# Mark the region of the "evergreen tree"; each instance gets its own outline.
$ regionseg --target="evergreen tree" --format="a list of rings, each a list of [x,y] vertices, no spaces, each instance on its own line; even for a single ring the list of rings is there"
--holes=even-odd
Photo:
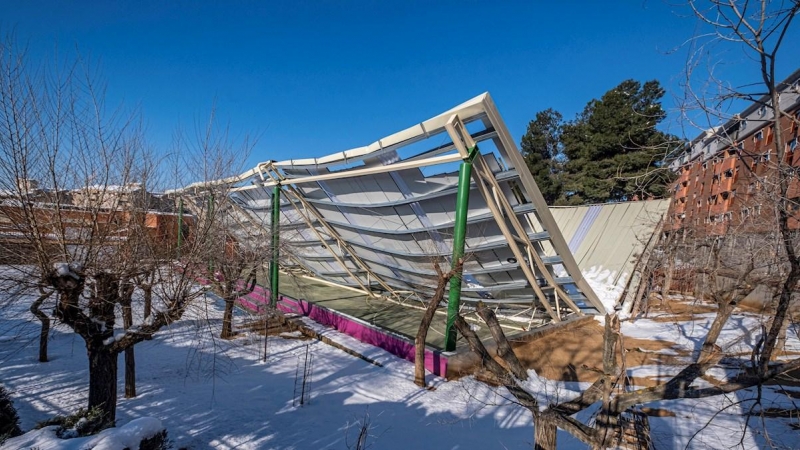
[[[560,163],[562,159],[561,140],[561,135],[563,123],[563,116],[552,108],[536,113],[536,118],[529,123],[526,134],[521,139],[521,150],[530,171],[547,203],[551,205],[558,199],[562,192],[562,185],[559,179]]]
[[[649,81],[643,84],[634,80],[626,80],[603,95],[600,100],[592,100],[573,122],[562,125],[561,142],[566,159],[563,176],[564,183],[562,197],[558,203],[576,204],[631,200],[635,198],[662,197],[667,195],[671,174],[666,170],[660,170],[663,158],[678,143],[674,137],[660,131],[655,128],[667,116],[660,103],[665,92],[657,80]]]

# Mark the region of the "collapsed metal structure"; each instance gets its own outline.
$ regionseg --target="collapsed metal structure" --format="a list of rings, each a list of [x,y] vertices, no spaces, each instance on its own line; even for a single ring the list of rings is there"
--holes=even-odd
[[[482,301],[519,318],[529,314],[528,327],[537,315],[557,322],[569,315],[593,314],[605,309],[584,278],[523,159],[488,93],[484,93],[442,114],[365,146],[318,158],[263,162],[244,174],[220,182],[230,185],[229,191],[244,239],[247,227],[255,227],[272,236],[270,276],[273,305],[277,298],[279,265],[287,269],[298,267],[330,282],[356,288],[370,295],[383,295],[402,302],[431,295],[439,279],[433,263],[456,267],[456,261],[463,260],[463,274],[452,278],[448,291],[448,318],[444,350],[455,349],[455,333],[452,322],[458,309]]]

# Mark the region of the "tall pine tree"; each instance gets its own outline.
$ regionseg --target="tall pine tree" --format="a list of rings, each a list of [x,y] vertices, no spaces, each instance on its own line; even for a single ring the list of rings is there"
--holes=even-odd
[[[547,203],[552,204],[558,199],[562,192],[559,176],[561,155],[561,134],[563,123],[563,116],[552,108],[536,113],[536,118],[529,123],[527,130],[521,141],[521,150],[530,171],[534,177],[539,188]]]
[[[671,174],[661,166],[664,157],[674,146],[679,145],[676,138],[655,128],[667,116],[660,103],[665,92],[656,79],[643,84],[634,80],[626,80],[603,95],[600,100],[591,100],[574,121],[563,125],[561,140],[567,161],[562,176],[564,181],[563,194],[560,202],[575,204],[630,200],[636,198],[662,197],[667,195]]]

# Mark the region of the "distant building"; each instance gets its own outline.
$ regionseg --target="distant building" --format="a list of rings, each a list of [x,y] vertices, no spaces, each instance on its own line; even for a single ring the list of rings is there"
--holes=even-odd
[[[701,234],[722,235],[730,231],[732,227],[747,232],[760,232],[770,227],[775,214],[775,199],[765,199],[764,184],[773,181],[777,168],[772,121],[775,114],[769,104],[769,97],[763,97],[723,125],[706,131],[687,144],[684,152],[670,164],[670,168],[678,174],[673,189],[665,230],[691,229]],[[781,119],[786,148],[784,157],[788,166],[800,170],[800,153],[797,149],[798,143],[797,117],[800,112],[800,69],[778,86],[781,110],[792,115]],[[790,181],[786,205],[798,205],[800,201],[800,182],[795,174]],[[791,220],[789,226],[795,229],[800,228],[800,220]]]
[[[99,207],[103,209],[126,209],[131,206],[141,206],[147,204],[147,198],[150,194],[145,192],[140,183],[132,183],[120,186],[113,185],[101,186],[90,186],[72,190],[73,204],[80,207]]]
[[[90,231],[105,243],[121,242],[127,239],[133,224],[138,224],[155,242],[168,247],[176,245],[179,233],[185,237],[189,231],[185,229],[179,232],[179,226],[186,228],[193,222],[190,213],[181,221],[178,216],[174,198],[163,195],[146,192],[140,185],[93,187],[58,192],[40,188],[36,180],[21,180],[16,189],[0,191],[0,250],[5,256],[0,258],[0,263],[27,263],[26,257],[33,252],[28,247],[37,239],[32,233],[34,227],[42,241],[72,245],[80,245],[85,242]]]

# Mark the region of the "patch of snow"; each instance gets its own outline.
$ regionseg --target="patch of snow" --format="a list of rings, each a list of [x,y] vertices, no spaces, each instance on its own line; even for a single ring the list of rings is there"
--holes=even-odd
[[[348,427],[369,415],[371,426],[367,444],[380,449],[437,448],[530,448],[532,437],[531,412],[509,400],[510,394],[503,388],[492,388],[470,377],[448,382],[429,374],[426,381],[432,389],[420,389],[413,384],[413,364],[303,317],[303,322],[324,336],[384,365],[377,367],[316,340],[300,341],[270,336],[267,341],[268,359],[263,363],[264,336],[249,333],[233,340],[218,340],[224,305],[201,298],[190,306],[183,318],[137,346],[137,398],[118,400],[117,418],[128,425],[115,430],[113,439],[133,445],[123,439],[146,432],[119,432],[135,425],[150,428],[136,422],[144,413],[161,421],[177,447],[239,449],[282,448],[341,449],[356,441],[358,427]],[[88,386],[88,363],[82,340],[65,326],[57,324],[51,332],[49,363],[36,363],[39,324],[26,309],[38,293],[25,294],[0,311],[0,337],[13,336],[17,339],[0,339],[0,378],[13,397],[24,429],[57,414],[69,414],[86,405]],[[738,446],[741,438],[745,448],[766,448],[764,435],[786,448],[796,446],[796,430],[791,430],[789,419],[767,418],[746,422],[743,414],[753,406],[757,391],[747,390],[731,395],[698,400],[665,401],[647,405],[672,411],[676,417],[650,417],[656,448],[726,448]],[[686,353],[697,349],[714,315],[704,314],[692,321],[675,323],[644,319],[621,322],[624,336],[673,342],[675,349]],[[78,450],[100,445],[100,435],[73,442],[57,440],[53,426],[8,441],[4,448]],[[574,398],[588,383],[558,382],[540,378],[531,370],[524,385],[543,405]],[[753,343],[751,328],[761,325],[757,317],[737,314],[719,336],[722,347],[747,348]],[[302,374],[306,351],[311,355],[309,403],[298,407],[295,394],[298,370]],[[650,365],[628,368],[633,376],[670,376],[675,367]],[[763,388],[762,405],[791,407],[791,400],[770,387]],[[559,448],[574,449],[586,447],[562,431],[558,432]],[[733,368],[710,371],[715,378],[731,377]],[[789,344],[798,349],[797,328],[788,333]],[[611,283],[616,277],[597,271],[596,279]],[[591,408],[577,415],[584,422],[593,415]],[[313,428],[297,426],[301,423],[313,423]],[[6,294],[0,291],[0,305]]]
[[[628,276],[628,274],[624,273],[618,276],[616,271],[612,271],[598,266],[594,266],[590,268],[582,271],[583,277],[594,291],[605,308],[607,313],[613,313],[618,302],[625,288]]]
[[[289,332],[284,332],[280,333],[280,337],[291,338],[300,338],[304,336],[301,331],[293,331]]]
[[[56,435],[57,426],[50,426],[37,430],[33,430],[21,436],[7,440],[3,446],[3,450],[28,450],[32,448],[37,448],[43,450],[81,450],[85,449],[100,450],[111,450],[138,449],[141,441],[154,436],[165,429],[160,420],[149,417],[142,417],[131,421],[123,426],[104,430],[93,436],[62,439]]]
[[[69,276],[77,280],[81,279],[78,273],[82,271],[83,267],[81,263],[70,263],[61,262],[52,264],[57,276],[62,277]]]

